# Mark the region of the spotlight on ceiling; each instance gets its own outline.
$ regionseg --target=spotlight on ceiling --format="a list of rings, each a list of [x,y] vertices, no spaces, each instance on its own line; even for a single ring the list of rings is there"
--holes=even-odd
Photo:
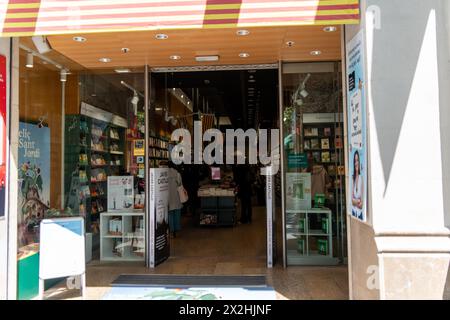
[[[33,55],[30,51],[29,53],[27,53],[26,61],[26,65],[24,65],[28,68],[33,68],[34,64],[33,63]]]
[[[168,39],[168,35],[166,34],[157,34],[156,33],[155,38],[159,40],[163,40]]]
[[[327,26],[323,28],[323,31],[328,32],[334,32],[338,29],[334,26]]]
[[[250,54],[245,52],[241,53],[239,55],[240,58],[246,58],[250,56]]]
[[[314,50],[310,52],[311,55],[316,56],[321,55],[322,52],[319,50]]]
[[[236,32],[238,36],[245,36],[249,34],[250,32],[248,30],[242,29],[240,30],[239,30]]]
[[[181,58],[181,56],[177,55],[171,55],[169,58],[172,60],[180,60]]]
[[[104,58],[100,58],[99,61],[105,63],[111,62],[111,59],[106,57],[102,57]]]
[[[84,37],[80,36],[77,36],[73,37],[73,40],[77,42],[85,42],[87,39]]]

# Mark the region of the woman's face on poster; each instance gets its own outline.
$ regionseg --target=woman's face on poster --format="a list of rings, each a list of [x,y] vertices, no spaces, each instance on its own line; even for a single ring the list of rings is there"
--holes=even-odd
[[[354,167],[355,173],[360,174],[360,163],[359,154],[357,153],[355,153],[354,158]]]

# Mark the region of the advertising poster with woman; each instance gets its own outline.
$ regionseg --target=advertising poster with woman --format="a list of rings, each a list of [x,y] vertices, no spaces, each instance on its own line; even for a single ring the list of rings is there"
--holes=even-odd
[[[348,44],[346,53],[347,63],[347,105],[348,127],[348,145],[349,173],[350,177],[349,179],[350,205],[348,206],[350,210],[349,214],[363,221],[367,222],[367,210],[366,206],[367,200],[367,175],[366,134],[366,115],[364,63],[364,56],[363,33],[359,32]]]

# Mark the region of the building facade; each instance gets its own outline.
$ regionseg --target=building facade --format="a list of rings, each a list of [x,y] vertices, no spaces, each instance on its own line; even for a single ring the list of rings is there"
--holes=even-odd
[[[205,31],[203,40],[182,39],[188,45],[200,47],[226,30],[248,29],[256,34],[259,27],[278,42],[277,34],[284,26],[294,33],[311,34],[310,42],[324,52],[307,47],[307,59],[280,49],[280,54],[272,54],[276,49],[261,50],[252,61],[251,65],[275,64],[279,71],[279,116],[286,114],[283,91],[283,71],[290,68],[287,63],[340,62],[340,90],[342,96],[337,113],[342,113],[345,178],[344,199],[347,204],[337,228],[341,230],[342,260],[348,264],[350,299],[448,299],[450,295],[450,174],[447,169],[450,164],[450,7],[447,0],[396,0],[224,1],[217,0],[159,4],[153,7],[155,1],[135,1],[131,6],[125,1],[109,4],[90,5],[52,1],[3,1],[0,5],[0,55],[4,57],[0,67],[4,105],[3,161],[5,180],[2,196],[4,210],[0,214],[0,299],[14,299],[18,298],[18,242],[19,146],[19,124],[25,117],[19,112],[24,108],[20,90],[21,62],[26,58],[20,52],[25,46],[20,37],[47,36],[55,49],[87,68],[102,68],[93,50],[76,49],[64,39],[82,34],[120,46],[119,35],[128,32],[156,32],[181,29]],[[164,53],[123,59],[119,62],[122,67],[146,66],[145,77],[150,77],[147,68],[164,68],[169,71],[194,65],[174,57],[170,62],[162,61],[172,53],[168,48]],[[282,149],[281,201],[283,242],[283,256],[280,263],[289,268],[287,216],[289,212],[287,178],[289,152]],[[336,26],[340,33],[338,58],[327,50],[327,39],[315,34],[314,26],[321,29],[325,26]],[[225,56],[221,67],[243,65],[242,60],[229,58]],[[279,119],[281,146],[285,147],[286,129]],[[72,102],[66,99],[63,105],[69,111]],[[200,55],[215,55],[212,51],[201,50]],[[175,5],[189,6],[185,10],[175,9]],[[208,68],[217,68],[213,61]],[[302,65],[303,70],[308,70],[309,65]],[[64,194],[61,190],[51,189],[57,193]],[[300,74],[314,71],[295,71]],[[62,86],[70,92],[74,88]]]

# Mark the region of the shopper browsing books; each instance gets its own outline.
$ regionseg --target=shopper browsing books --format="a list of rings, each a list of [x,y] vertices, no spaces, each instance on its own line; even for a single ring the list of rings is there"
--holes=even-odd
[[[169,228],[175,238],[177,231],[181,230],[181,210],[183,206],[181,202],[180,197],[178,191],[178,187],[182,185],[182,179],[180,174],[175,168],[174,164],[170,161],[168,164],[169,168]]]

